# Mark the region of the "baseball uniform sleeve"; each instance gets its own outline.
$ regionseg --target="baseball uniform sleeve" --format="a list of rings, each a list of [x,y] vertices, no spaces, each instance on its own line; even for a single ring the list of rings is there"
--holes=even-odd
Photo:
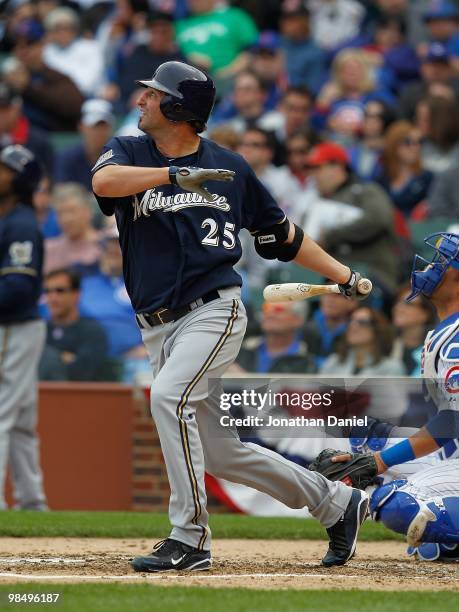
[[[94,166],[91,171],[93,175],[102,168],[108,165],[132,165],[132,160],[128,149],[118,137],[114,137],[103,147],[101,155]]]
[[[102,168],[109,165],[118,165],[129,166],[134,164],[129,153],[128,147],[118,137],[114,137],[105,145],[99,158],[91,171],[93,175]],[[114,214],[116,205],[125,203],[130,198],[113,198],[101,196],[94,193],[96,199],[103,214],[107,216]]]
[[[41,237],[37,229],[31,224],[16,224],[10,226],[7,231],[0,261],[0,314],[9,313],[14,307],[35,294],[39,282],[42,262],[42,246]]]
[[[246,183],[246,195],[244,203],[244,212],[243,227],[247,228],[250,232],[255,232],[279,223],[285,218],[285,214],[281,209],[271,194],[256,176],[251,168],[247,166],[248,172]]]

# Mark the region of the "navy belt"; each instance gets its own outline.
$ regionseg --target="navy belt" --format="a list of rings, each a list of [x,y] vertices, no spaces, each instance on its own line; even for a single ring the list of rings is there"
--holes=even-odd
[[[156,311],[147,313],[136,314],[136,319],[138,324],[141,329],[147,329],[155,326],[162,325],[179,320],[179,319],[201,306],[217,299],[220,297],[218,290],[212,290],[196,300],[178,309],[174,310],[167,308],[161,308]]]

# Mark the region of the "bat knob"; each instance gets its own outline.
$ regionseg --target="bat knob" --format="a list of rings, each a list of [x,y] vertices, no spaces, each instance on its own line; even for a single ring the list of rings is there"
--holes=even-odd
[[[368,295],[372,290],[372,282],[368,279],[363,278],[359,280],[357,284],[357,288],[360,294],[364,295]]]

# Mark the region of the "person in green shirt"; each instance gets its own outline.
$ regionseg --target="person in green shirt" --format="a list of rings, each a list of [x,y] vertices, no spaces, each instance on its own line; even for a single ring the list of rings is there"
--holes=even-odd
[[[176,37],[180,49],[190,62],[211,73],[216,80],[219,93],[227,89],[233,76],[242,69],[248,66],[250,56],[244,51],[256,42],[258,35],[257,27],[251,17],[244,11],[238,8],[223,6],[216,0],[189,0],[191,15],[187,18],[179,21],[176,26]]]

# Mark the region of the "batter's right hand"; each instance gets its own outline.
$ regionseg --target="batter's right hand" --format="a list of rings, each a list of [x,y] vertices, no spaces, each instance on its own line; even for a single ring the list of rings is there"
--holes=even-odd
[[[202,183],[209,180],[215,180],[229,182],[233,180],[236,172],[224,169],[207,169],[191,167],[181,167],[171,166],[169,170],[169,175],[171,183],[177,185],[187,191],[197,193],[203,197],[207,201],[213,201],[214,197],[206,188],[202,186]]]
[[[349,298],[353,298],[358,300],[362,300],[367,298],[369,294],[361,294],[358,290],[358,283],[362,278],[361,274],[353,270],[350,270],[350,276],[347,282],[342,284],[338,284],[339,290],[343,295]]]

